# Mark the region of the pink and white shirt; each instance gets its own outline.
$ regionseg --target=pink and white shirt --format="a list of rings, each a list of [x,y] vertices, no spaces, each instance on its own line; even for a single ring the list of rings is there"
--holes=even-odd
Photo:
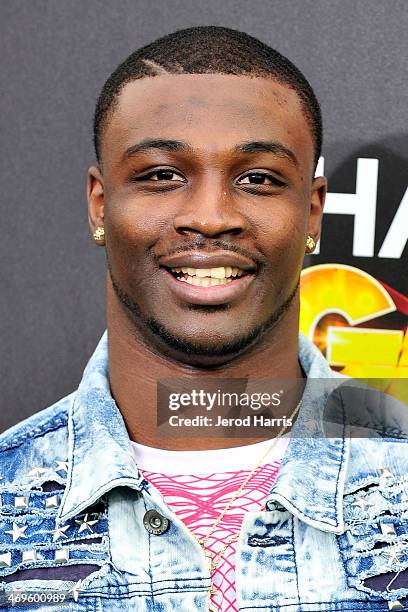
[[[143,475],[161,494],[166,502],[198,539],[208,534],[216,520],[231,498],[271,444],[271,439],[259,443],[225,449],[198,451],[172,451],[155,448],[132,442],[136,463]],[[248,512],[261,510],[279,471],[280,463],[289,441],[289,433],[277,441],[239,496],[225,514],[215,530],[206,542],[206,550],[210,551],[212,558],[221,550],[226,539],[239,532],[244,514]],[[236,542],[232,542],[223,554],[212,576],[212,582],[219,592],[211,596],[212,604],[222,612],[237,611],[235,585],[235,558]]]

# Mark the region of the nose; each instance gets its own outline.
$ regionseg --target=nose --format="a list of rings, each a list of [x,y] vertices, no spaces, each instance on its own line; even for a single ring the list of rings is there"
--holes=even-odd
[[[207,177],[190,190],[186,190],[186,196],[183,200],[174,218],[174,228],[179,233],[198,233],[208,237],[213,237],[225,234],[239,235],[247,229],[247,219],[238,209],[236,200],[226,185],[219,181],[215,181],[213,177]]]

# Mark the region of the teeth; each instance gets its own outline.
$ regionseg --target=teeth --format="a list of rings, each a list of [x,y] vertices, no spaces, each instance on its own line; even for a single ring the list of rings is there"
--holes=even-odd
[[[209,276],[208,271],[208,269],[195,269],[195,276],[198,277],[202,278],[207,277]]]
[[[226,277],[226,272],[224,267],[219,267],[217,268],[212,268],[210,272],[212,278],[214,278],[221,279]]]
[[[188,274],[189,277],[206,279],[204,278],[219,279],[227,279],[233,277],[238,277],[243,275],[244,271],[239,268],[235,267],[225,266],[226,267],[208,268],[201,269],[185,267],[181,268],[172,268],[172,271],[178,273],[182,272]]]
[[[189,284],[197,286],[202,286],[206,287],[218,285],[223,285],[232,282],[232,279],[223,279],[211,278],[205,277],[207,278],[201,278],[196,276],[192,277],[193,276],[187,276],[187,278],[180,278],[179,281],[188,283]]]

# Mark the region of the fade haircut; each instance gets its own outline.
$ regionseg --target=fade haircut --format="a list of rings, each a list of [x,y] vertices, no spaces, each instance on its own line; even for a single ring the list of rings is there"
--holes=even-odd
[[[270,78],[293,89],[300,98],[303,111],[310,127],[314,143],[314,160],[316,166],[321,153],[322,141],[322,122],[320,106],[311,86],[299,69],[288,59],[277,51],[246,33],[224,27],[214,26],[199,26],[180,30],[162,37],[135,51],[125,59],[107,79],[98,98],[94,116],[94,144],[97,161],[101,162],[101,147],[102,133],[114,111],[122,89],[128,83],[138,79],[166,74],[226,74]]]

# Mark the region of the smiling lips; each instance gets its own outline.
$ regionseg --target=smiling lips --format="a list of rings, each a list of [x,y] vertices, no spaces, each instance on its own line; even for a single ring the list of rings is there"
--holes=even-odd
[[[193,304],[210,305],[225,304],[242,296],[255,277],[256,265],[253,261],[236,254],[218,251],[217,253],[196,252],[187,254],[180,254],[167,258],[162,258],[159,262],[165,275],[166,280],[169,284],[169,288],[178,299]]]
[[[185,302],[194,304],[213,305],[227,303],[242,295],[254,278],[257,267],[253,260],[229,251],[220,251],[214,252],[197,251],[180,253],[169,257],[161,257],[159,261],[170,289],[177,298]]]
[[[227,284],[240,277],[245,274],[244,270],[237,267],[225,266],[226,267],[203,268],[193,268],[189,267],[175,268],[171,268],[171,272],[179,281],[187,283],[191,285],[207,287]]]

